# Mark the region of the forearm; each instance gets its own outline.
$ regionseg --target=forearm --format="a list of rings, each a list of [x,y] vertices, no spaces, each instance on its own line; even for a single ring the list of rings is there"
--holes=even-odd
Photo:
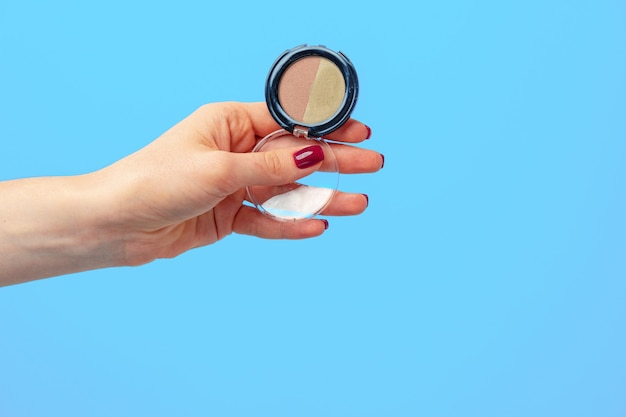
[[[107,217],[103,194],[99,188],[97,180],[92,176],[48,177],[17,180],[0,183],[0,285],[8,285],[53,276],[118,265],[122,263],[123,255],[123,246],[119,237],[106,227]]]

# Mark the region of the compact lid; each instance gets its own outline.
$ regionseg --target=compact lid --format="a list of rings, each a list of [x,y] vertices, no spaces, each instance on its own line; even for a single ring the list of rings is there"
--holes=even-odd
[[[348,120],[356,104],[358,93],[358,80],[355,68],[348,58],[343,53],[333,51],[323,46],[312,46],[302,45],[284,52],[274,63],[267,77],[266,90],[266,101],[271,114],[281,127],[294,134],[303,134],[309,137],[321,137],[338,129]]]

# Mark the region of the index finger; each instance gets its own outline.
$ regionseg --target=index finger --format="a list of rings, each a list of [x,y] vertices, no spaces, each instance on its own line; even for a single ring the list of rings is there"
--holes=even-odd
[[[354,143],[358,143],[370,138],[371,134],[371,129],[363,123],[354,119],[350,119],[337,130],[326,136],[325,139],[341,142]]]
[[[265,102],[257,102],[253,103],[246,103],[244,104],[249,116],[254,131],[257,136],[263,137],[271,133],[280,128],[275,120],[271,116]],[[368,139],[371,135],[371,129],[363,123],[355,119],[349,119],[342,127],[326,136],[325,139],[342,142],[353,143],[358,143]]]
[[[264,137],[281,128],[272,117],[265,102],[253,102],[251,103],[241,103],[247,113],[252,129],[257,137]]]

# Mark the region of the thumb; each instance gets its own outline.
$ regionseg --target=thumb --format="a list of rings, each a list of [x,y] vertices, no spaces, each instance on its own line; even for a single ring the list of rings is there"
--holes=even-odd
[[[318,144],[303,147],[292,147],[252,153],[231,153],[236,167],[233,171],[233,179],[237,188],[254,185],[279,185],[293,182],[316,171],[321,165],[325,158],[324,149]]]

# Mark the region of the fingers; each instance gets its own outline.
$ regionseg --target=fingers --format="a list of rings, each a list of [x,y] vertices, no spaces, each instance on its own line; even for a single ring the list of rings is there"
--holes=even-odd
[[[210,164],[215,167],[220,166],[219,195],[231,193],[247,186],[289,184],[317,170],[326,171],[337,169],[341,173],[347,174],[376,172],[383,167],[384,157],[375,151],[333,142],[329,143],[337,163],[336,167],[324,153],[328,146],[320,146],[311,141],[286,135],[279,140],[272,138],[271,146],[264,145],[263,152],[250,153],[251,146],[259,139],[277,130],[278,126],[269,113],[264,102],[255,103],[220,103],[204,106],[199,113],[200,118],[222,127],[212,130],[213,143],[218,144],[217,148],[231,152],[219,153],[219,164]],[[361,122],[351,119],[338,130],[327,137],[331,140],[352,143],[361,142],[370,136],[370,129]],[[229,144],[221,143],[226,140]]]
[[[257,102],[255,103],[242,103],[247,112],[249,118],[253,129],[257,136],[263,137],[280,128],[271,116],[268,110],[265,102]],[[371,135],[371,129],[366,125],[354,119],[350,119],[340,128],[336,131],[329,134],[326,138],[330,140],[351,143],[358,143],[368,139]]]
[[[257,102],[255,103],[243,103],[250,118],[254,132],[259,136],[263,137],[280,128],[270,115],[265,102]],[[343,126],[336,131],[329,134],[326,138],[330,140],[351,143],[356,143],[361,142],[367,139],[371,136],[371,129],[366,125],[354,119],[349,119]]]
[[[348,174],[359,173],[372,173],[378,171],[383,165],[383,156],[377,152],[371,150],[348,146],[337,143],[329,143],[337,160],[339,172]],[[338,130],[327,137],[331,140],[352,143],[356,143],[361,142],[368,138],[371,132],[369,127],[358,121],[352,119],[347,122]],[[265,103],[250,103],[245,104],[256,133],[261,136],[274,132],[277,124],[268,123],[267,118],[271,118],[267,109]],[[281,139],[284,143],[296,145],[306,141],[293,137],[288,136]],[[324,171],[335,170],[330,161],[327,157],[320,170]]]
[[[233,232],[268,239],[303,239],[315,237],[320,235],[325,231],[328,226],[328,221],[317,219],[295,222],[282,222],[274,220],[264,215],[254,208],[246,206],[242,206],[237,215],[233,223]]]
[[[346,216],[357,215],[365,211],[369,203],[369,199],[367,195],[354,193],[336,192],[328,206],[323,210],[322,215],[331,216]]]
[[[370,173],[376,172],[382,168],[384,164],[384,159],[383,155],[375,151],[348,145],[332,143],[330,145],[337,162],[339,172],[345,174]]]
[[[264,137],[277,130],[281,128],[280,127],[270,114],[266,102],[256,102],[252,103],[240,103],[243,109],[245,109],[255,135],[259,137]]]
[[[335,165],[330,158],[325,159],[319,171],[329,172],[336,169],[343,174],[372,173],[376,172],[382,168],[384,164],[384,156],[376,151],[335,143],[329,143],[334,155],[337,164]]]
[[[347,216],[360,214],[368,207],[369,199],[367,195],[358,193],[351,193],[336,191],[327,207],[323,210],[322,215],[331,216]],[[256,199],[260,202],[266,201],[272,197],[288,192],[300,186],[299,184],[291,184],[279,186],[266,186],[252,187]],[[246,200],[252,202],[246,196]]]
[[[196,130],[195,126],[200,126],[200,136],[206,144],[215,144],[218,149],[241,153],[250,151],[259,140],[273,132],[281,129],[277,123],[270,114],[265,102],[243,103],[233,102],[207,104],[203,106],[194,113],[185,124],[192,131]],[[357,120],[350,119],[341,128],[325,137],[331,141],[349,143],[359,143],[369,138],[371,134],[370,128]]]
[[[366,125],[354,119],[349,119],[342,127],[328,135],[324,139],[349,143],[358,143],[370,138],[371,136],[371,129]]]
[[[260,138],[280,129],[279,125],[274,121],[264,103],[221,102],[205,104],[199,108],[183,121],[176,126],[176,138],[185,137],[193,137],[209,147],[232,152],[250,152]]]
[[[250,153],[222,153],[221,155],[224,160],[223,170],[224,176],[228,178],[230,189],[225,191],[233,192],[241,188],[254,185],[272,185],[289,184],[318,170],[326,156],[323,148],[319,145],[313,144],[308,146],[281,148],[262,152]]]
[[[277,221],[266,216],[254,208],[247,206],[242,206],[237,215],[233,223],[233,232],[240,234],[255,236],[268,239],[303,239],[315,237],[321,235],[328,227],[328,221],[321,219],[315,219],[293,222],[285,222]],[[329,205],[322,214],[334,216],[355,215],[364,211],[368,204],[368,197],[363,194],[357,194],[337,192]]]
[[[328,161],[333,158],[326,155],[327,146],[320,146],[314,141],[307,141],[302,144],[312,143],[307,146],[291,146],[253,153],[211,152],[205,154],[212,159],[205,164],[212,166],[221,173],[217,181],[213,174],[205,179],[209,184],[217,182],[222,194],[227,195],[247,186],[278,186],[292,183],[318,170],[330,169]],[[384,161],[383,156],[375,151],[341,144],[331,144],[339,172],[346,174],[375,172],[381,169]]]

